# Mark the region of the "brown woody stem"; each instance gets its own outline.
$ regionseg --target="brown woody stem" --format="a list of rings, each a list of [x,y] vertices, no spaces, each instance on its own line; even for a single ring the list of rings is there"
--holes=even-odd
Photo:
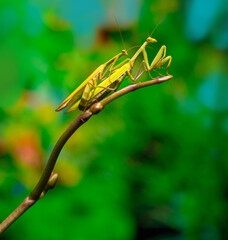
[[[74,122],[68,127],[56,143],[41,177],[39,181],[29,196],[25,198],[19,206],[0,224],[0,235],[21,216],[25,212],[34,204],[41,198],[45,195],[47,191],[55,186],[58,176],[57,174],[53,172],[57,159],[63,147],[67,141],[79,127],[89,120],[91,116],[98,113],[109,103],[123,95],[141,88],[152,85],[161,83],[165,81],[169,80],[174,76],[168,75],[169,76],[159,77],[149,81],[136,83],[137,84],[132,84],[122,89],[117,91],[103,99],[99,102],[92,105],[90,109],[78,116]]]

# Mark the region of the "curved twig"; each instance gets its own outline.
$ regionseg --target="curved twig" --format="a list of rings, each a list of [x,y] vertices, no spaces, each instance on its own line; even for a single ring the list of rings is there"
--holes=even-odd
[[[29,196],[25,198],[19,206],[0,224],[0,235],[21,216],[25,212],[41,198],[45,195],[48,190],[53,188],[57,182],[58,174],[53,172],[57,159],[63,147],[67,141],[79,127],[89,120],[92,116],[99,113],[109,103],[113,101],[123,95],[141,88],[152,85],[161,83],[165,81],[170,80],[173,76],[169,75],[169,76],[155,78],[154,80],[147,81],[129,85],[120,90],[117,91],[103,99],[99,102],[92,105],[90,109],[78,116],[74,121],[65,131],[56,143],[41,177],[39,181]]]

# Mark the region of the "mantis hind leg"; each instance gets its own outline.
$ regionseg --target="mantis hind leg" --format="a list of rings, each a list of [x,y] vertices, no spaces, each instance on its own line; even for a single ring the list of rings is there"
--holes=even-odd
[[[141,72],[140,71],[144,63],[144,60],[140,65],[138,70],[134,78],[134,81],[137,81],[139,77],[140,79],[141,75],[145,72],[145,70]]]

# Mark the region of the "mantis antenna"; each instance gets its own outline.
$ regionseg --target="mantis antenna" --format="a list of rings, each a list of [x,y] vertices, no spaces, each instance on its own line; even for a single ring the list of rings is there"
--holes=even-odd
[[[150,38],[154,32],[159,25],[160,25],[163,20],[164,22],[164,16],[158,23],[153,30],[149,36]]]
[[[125,51],[126,50],[123,38],[122,34],[120,30],[120,27],[117,20],[115,16],[114,17],[117,24],[120,35],[123,45]]]

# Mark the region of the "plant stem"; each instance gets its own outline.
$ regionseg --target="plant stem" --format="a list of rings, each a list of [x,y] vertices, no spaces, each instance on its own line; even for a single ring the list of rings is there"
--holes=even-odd
[[[29,196],[29,199],[34,200],[38,200],[47,183],[54,168],[57,159],[63,147],[67,141],[77,129],[87,121],[92,115],[91,111],[86,111],[79,116],[66,130],[59,139],[55,145],[53,150],[50,156],[46,166],[40,179],[38,183],[34,189]]]
[[[86,111],[77,117],[77,118],[66,130],[59,139],[55,145],[55,146],[50,156],[46,166],[40,179],[38,183],[34,189],[29,196],[25,198],[19,206],[0,224],[0,234],[2,233],[26,211],[34,204],[39,200],[42,193],[45,189],[47,185],[55,165],[57,159],[63,147],[67,141],[78,128],[82,125],[92,116],[92,112],[90,111]]]
[[[167,81],[173,78],[172,74],[167,76],[162,77],[158,77],[152,80],[143,82],[140,82],[133,84],[127,86],[108,96],[100,101],[100,103],[103,107],[104,106],[116,99],[126,94],[134,91],[138,89],[152,85],[159,84],[163,82]]]
[[[26,197],[18,207],[0,224],[0,234],[1,234],[11,225],[25,212],[37,201],[31,200],[29,200],[29,197]]]
[[[29,196],[25,198],[21,204],[0,224],[0,235],[21,216],[25,212],[42,197],[45,195],[48,190],[54,187],[57,180],[58,175],[56,173],[52,175],[57,159],[63,147],[67,141],[79,127],[89,120],[91,116],[98,113],[109,103],[123,95],[141,88],[152,85],[161,83],[165,81],[169,80],[174,76],[168,75],[170,76],[159,77],[149,81],[136,83],[137,84],[132,84],[122,89],[117,91],[103,99],[99,102],[92,105],[90,109],[78,116],[74,121],[65,131],[56,143],[41,177],[39,181]]]

